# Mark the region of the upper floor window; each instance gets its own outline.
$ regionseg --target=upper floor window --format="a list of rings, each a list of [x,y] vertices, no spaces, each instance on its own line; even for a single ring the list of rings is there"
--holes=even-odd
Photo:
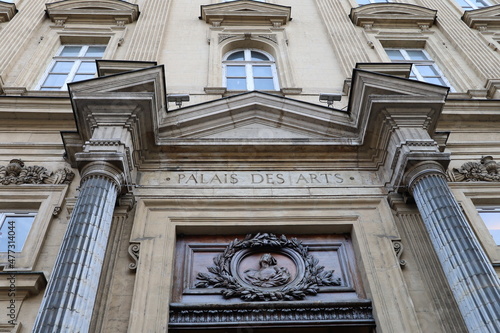
[[[444,86],[450,86],[449,82],[446,79],[432,59],[424,49],[386,49],[386,53],[387,53],[392,62],[409,62],[413,63],[410,79],[421,81]]]
[[[494,206],[485,206],[483,207],[477,207],[478,212],[497,245],[500,245],[500,207]]]
[[[0,212],[0,252],[21,252],[36,215],[36,213],[4,213]]]
[[[456,0],[459,5],[465,10],[470,10],[477,9],[490,6],[491,5],[488,1],[484,0]]]
[[[245,49],[230,52],[225,56],[223,61],[224,79],[224,86],[229,90],[279,90],[276,68],[274,60],[271,55],[259,50]]]
[[[360,5],[364,5],[374,3],[387,3],[391,1],[387,0],[357,0],[357,3]]]
[[[97,71],[95,61],[103,56],[106,46],[102,45],[64,45],[53,59],[50,68],[41,85],[39,90],[61,90],[66,89],[67,83],[90,79],[95,77]]]

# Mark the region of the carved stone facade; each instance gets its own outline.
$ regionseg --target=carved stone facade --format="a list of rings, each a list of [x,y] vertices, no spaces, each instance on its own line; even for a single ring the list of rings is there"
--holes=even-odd
[[[480,218],[485,209],[494,216],[500,209],[500,55],[498,15],[500,0],[489,0],[491,6],[464,11],[456,0],[405,0],[359,5],[357,0],[178,1],[172,0],[19,0],[0,3],[0,245],[16,244],[16,253],[0,252],[0,309],[1,332],[243,332],[270,332],[353,333],[500,332],[499,313],[500,242],[494,238],[496,225]],[[184,100],[180,108],[174,104],[176,97]],[[244,90],[252,79],[254,91]]]

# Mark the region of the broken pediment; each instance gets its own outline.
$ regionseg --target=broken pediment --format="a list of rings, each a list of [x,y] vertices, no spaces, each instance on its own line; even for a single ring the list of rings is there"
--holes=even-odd
[[[498,5],[491,6],[465,12],[462,18],[463,21],[470,27],[481,31],[494,30],[500,29],[500,4]]]
[[[437,10],[433,10],[423,7],[409,4],[389,3],[375,3],[351,9],[350,18],[355,25],[363,27],[367,26],[384,27],[431,27],[435,21]]]
[[[46,11],[50,19],[58,25],[63,25],[66,23],[91,23],[114,24],[121,26],[125,24],[131,23],[137,20],[139,13],[138,5],[119,0],[65,0],[46,4]]]
[[[135,164],[156,163],[166,158],[178,164],[193,163],[197,160],[214,165],[246,160],[251,156],[256,161],[265,161],[294,158],[305,163],[330,163],[333,159],[356,160],[357,166],[364,165],[371,167],[383,161],[391,133],[401,128],[412,128],[434,148],[434,140],[428,139],[433,134],[449,88],[359,69],[354,70],[348,110],[337,110],[323,105],[306,102],[264,92],[252,91],[167,111],[166,95],[163,66],[153,66],[148,68],[71,83],[69,87],[78,133],[63,133],[63,138],[68,156],[73,166],[76,161],[72,157],[82,150],[86,141],[99,142],[103,151],[112,146],[127,145]],[[113,131],[95,132],[100,127],[124,130],[130,134],[130,139],[112,137]],[[111,137],[101,138],[96,133]]]
[[[200,18],[210,24],[215,26],[228,25],[267,25],[277,27],[284,25],[291,19],[291,7],[279,5],[248,0],[241,0],[239,1],[226,2],[201,6],[201,14]]]

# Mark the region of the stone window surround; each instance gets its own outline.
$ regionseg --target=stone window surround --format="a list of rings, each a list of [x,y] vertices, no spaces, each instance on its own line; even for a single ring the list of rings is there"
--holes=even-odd
[[[485,251],[492,263],[500,265],[500,246],[496,245],[490,233],[479,214],[477,210],[477,206],[500,206],[500,202],[498,199],[500,196],[500,192],[498,189],[498,183],[479,183],[475,182],[459,183],[455,183],[449,183],[453,193],[462,207],[467,218]]]
[[[52,218],[59,213],[65,197],[68,187],[67,185],[32,185],[25,184],[21,185],[0,185],[0,209],[3,211],[11,210],[37,212],[37,214],[23,248],[22,252],[16,254],[15,269],[8,269],[8,267],[4,267],[5,271],[13,270],[18,271],[31,271],[35,265],[49,225]],[[0,265],[7,263],[7,253],[0,253]]]
[[[213,94],[222,95],[226,94],[226,88],[222,86],[223,80],[223,73],[221,63],[223,56],[232,50],[243,48],[260,49],[270,54],[275,60],[281,94],[287,95],[300,94],[303,89],[296,87],[292,72],[292,66],[289,61],[286,30],[285,26],[290,19],[290,8],[271,4],[251,1],[233,1],[210,5],[206,7],[202,6],[200,18],[210,24],[207,41],[210,46],[208,75],[205,90],[206,94]],[[268,19],[269,11],[258,12],[254,11],[250,14],[240,17],[241,22],[227,25],[223,18],[232,16],[236,12],[229,10],[234,6],[246,6],[276,9],[276,19]],[[212,11],[217,5],[223,8],[219,11]],[[248,13],[251,11],[243,11],[240,13]]]
[[[435,62],[443,74],[448,80],[452,87],[449,94],[460,94],[460,97],[467,98],[471,96],[484,98],[486,95],[486,90],[465,91],[467,87],[474,85],[470,81],[474,79],[464,75],[461,71],[466,69],[462,69],[458,62],[449,52],[444,50],[439,44],[441,42],[435,32],[431,31],[416,33],[407,33],[395,31],[377,31],[373,37],[377,42],[373,42],[373,47],[379,56],[382,62],[391,62],[384,48],[420,48],[425,50]],[[440,62],[441,59],[447,59],[446,65]]]

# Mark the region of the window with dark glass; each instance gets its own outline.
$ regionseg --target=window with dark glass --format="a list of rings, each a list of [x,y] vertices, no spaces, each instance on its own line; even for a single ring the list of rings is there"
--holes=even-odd
[[[500,207],[496,206],[483,206],[481,207],[477,207],[478,212],[483,221],[493,238],[496,244],[500,246]]]

